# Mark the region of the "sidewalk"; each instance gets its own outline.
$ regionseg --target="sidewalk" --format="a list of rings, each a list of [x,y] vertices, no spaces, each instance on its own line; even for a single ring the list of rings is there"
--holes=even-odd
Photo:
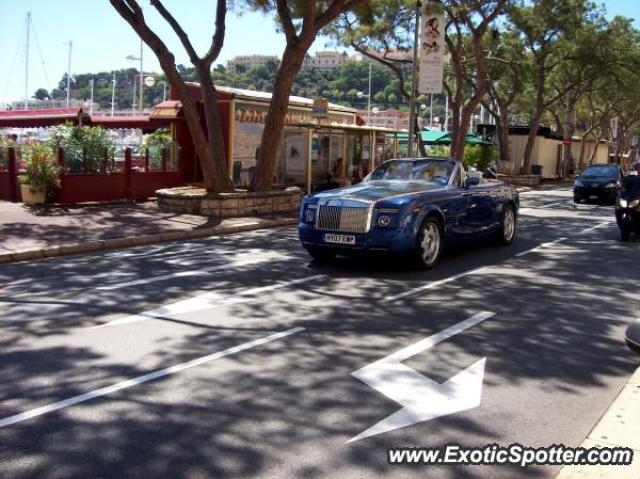
[[[555,479],[640,479],[640,368],[638,368],[630,380],[604,414],[598,423],[580,446],[586,448],[599,447],[627,447],[633,449],[634,455],[632,464],[627,466],[613,466],[609,465],[591,466],[564,466]]]
[[[28,207],[23,204],[0,201],[0,263],[116,248],[245,231],[263,228],[297,224],[297,213],[285,215],[221,219],[185,214],[178,214],[161,211],[155,202],[132,203],[128,202],[67,207],[63,206]]]
[[[573,187],[574,181],[555,181],[548,180],[539,185],[535,186],[516,186],[516,188],[519,192],[530,191],[546,191],[560,189],[570,189]]]

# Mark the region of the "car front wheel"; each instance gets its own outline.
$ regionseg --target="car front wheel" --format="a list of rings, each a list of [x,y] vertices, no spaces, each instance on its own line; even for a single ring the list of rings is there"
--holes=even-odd
[[[415,255],[416,263],[420,268],[429,269],[433,268],[438,261],[442,253],[443,245],[443,240],[442,229],[439,222],[434,217],[428,217],[422,224],[418,233]]]
[[[504,207],[502,221],[498,233],[498,240],[500,244],[507,245],[511,243],[515,235],[516,229],[516,218],[514,208],[510,205],[505,205]]]

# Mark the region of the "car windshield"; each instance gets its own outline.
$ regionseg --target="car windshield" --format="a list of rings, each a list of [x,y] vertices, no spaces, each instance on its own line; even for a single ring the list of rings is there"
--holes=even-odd
[[[365,181],[387,180],[422,181],[437,185],[447,185],[455,166],[455,162],[450,160],[420,159],[404,159],[400,160],[391,160],[387,161],[374,170],[366,179]]]
[[[588,168],[583,172],[581,176],[596,177],[615,177],[617,172],[617,167],[612,165],[605,165],[601,166],[593,166]]]

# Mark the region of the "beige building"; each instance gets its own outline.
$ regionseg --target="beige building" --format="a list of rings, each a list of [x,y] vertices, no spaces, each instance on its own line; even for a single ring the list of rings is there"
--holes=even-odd
[[[542,178],[547,179],[559,178],[564,146],[561,140],[538,135],[534,146],[531,158],[531,166],[542,166]],[[498,172],[502,174],[517,174],[523,164],[525,147],[528,139],[527,134],[509,134],[509,142],[510,162],[498,161]],[[584,155],[586,163],[595,149],[594,164],[608,164],[609,152],[609,143],[604,141],[596,144],[593,140],[588,140],[585,144],[585,150]],[[581,144],[581,137],[574,137],[570,146],[572,156],[577,165],[580,156]]]
[[[348,61],[357,61],[356,57],[351,57],[345,52],[342,53],[334,51],[320,51],[313,56],[307,55],[303,64],[303,68],[308,69],[313,69],[330,70],[339,66],[339,65]]]
[[[238,68],[245,70],[250,70],[250,69],[260,65],[264,65],[270,62],[275,62],[279,64],[280,60],[277,56],[261,55],[241,55],[235,57],[227,62],[227,68],[235,73],[238,73]]]

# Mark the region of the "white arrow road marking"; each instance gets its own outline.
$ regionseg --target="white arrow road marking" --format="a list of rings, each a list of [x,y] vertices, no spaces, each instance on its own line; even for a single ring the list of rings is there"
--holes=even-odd
[[[0,419],[0,428],[2,428],[39,416],[110,394],[173,374],[228,356],[293,335],[305,330],[303,327],[297,327],[277,333],[235,346],[213,354],[194,359],[190,361],[165,368],[121,382],[43,406],[18,414]]]
[[[481,394],[486,357],[479,360],[441,385],[406,366],[402,362],[495,315],[493,312],[481,312],[450,327],[351,373],[355,377],[404,407],[351,439],[348,443],[443,416],[478,407],[481,401]]]
[[[189,313],[207,310],[216,307],[243,303],[251,301],[256,294],[275,290],[287,287],[293,285],[300,284],[326,277],[326,275],[320,274],[289,281],[245,290],[232,295],[221,295],[218,293],[207,293],[188,299],[165,305],[161,307],[138,314],[124,317],[100,325],[88,327],[91,329],[97,329],[105,327],[127,324],[150,320],[160,318],[172,317],[176,315]]]

